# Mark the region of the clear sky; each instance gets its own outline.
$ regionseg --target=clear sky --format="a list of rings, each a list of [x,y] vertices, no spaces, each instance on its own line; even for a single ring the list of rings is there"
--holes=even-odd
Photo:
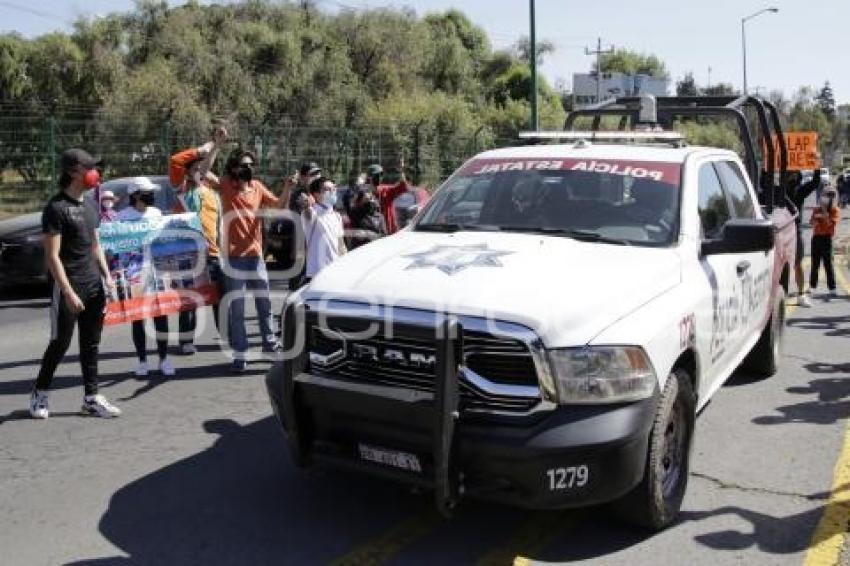
[[[730,82],[739,87],[742,83],[741,18],[769,6],[779,7],[779,13],[762,15],[747,24],[750,89],[782,89],[789,95],[801,85],[820,87],[827,79],[832,83],[838,103],[850,103],[850,67],[847,54],[850,47],[850,0],[536,0],[538,38],[552,40],[558,50],[545,61],[542,72],[553,83],[559,79],[569,84],[572,73],[588,71],[592,60],[583,53],[586,46],[594,48],[597,36],[602,36],[604,46],[615,45],[658,55],[667,65],[674,80],[693,70],[699,84],[707,83],[711,66],[711,83]],[[529,2],[524,0],[319,0],[321,9],[336,11],[340,6],[363,7],[408,6],[420,13],[458,8],[487,31],[495,47],[510,46],[522,34],[528,34]],[[38,0],[0,0],[0,31],[15,31],[30,37],[57,29],[69,29],[74,18],[132,9],[133,0]]]

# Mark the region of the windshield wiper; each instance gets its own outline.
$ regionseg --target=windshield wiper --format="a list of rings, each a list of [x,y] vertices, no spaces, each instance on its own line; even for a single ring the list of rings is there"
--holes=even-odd
[[[581,241],[592,242],[607,243],[626,246],[631,245],[629,241],[605,236],[593,231],[568,229],[553,227],[535,227],[513,226],[501,226],[501,230],[543,234],[548,235],[563,236]]]
[[[501,227],[494,225],[460,224],[456,223],[420,223],[415,226],[415,231],[438,232],[442,232],[451,233],[461,231],[499,231]]]

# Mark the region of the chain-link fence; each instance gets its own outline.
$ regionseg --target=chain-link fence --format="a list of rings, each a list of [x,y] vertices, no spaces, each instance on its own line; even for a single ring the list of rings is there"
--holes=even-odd
[[[231,145],[220,158],[216,168],[219,172],[230,149],[238,145],[253,151],[258,155],[259,177],[274,188],[284,176],[293,172],[305,161],[315,161],[340,184],[347,184],[370,164],[379,163],[392,175],[403,156],[406,175],[417,184],[434,188],[473,153],[498,145],[505,145],[508,141],[497,142],[482,129],[468,136],[449,135],[415,126],[404,132],[398,129],[360,129],[329,127],[301,127],[274,125],[230,124]],[[169,155],[179,150],[200,145],[207,140],[199,138],[190,139],[174,134],[168,120],[143,132],[111,125],[107,128],[97,120],[38,115],[7,115],[0,119],[0,211],[19,213],[39,208],[48,194],[56,190],[61,152],[68,147],[82,147],[104,159],[105,179],[142,175],[166,174]]]

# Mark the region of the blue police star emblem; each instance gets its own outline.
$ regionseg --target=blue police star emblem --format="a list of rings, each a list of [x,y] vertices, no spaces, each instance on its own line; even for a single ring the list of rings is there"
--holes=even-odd
[[[503,267],[499,258],[515,252],[494,250],[488,248],[487,244],[477,244],[460,246],[436,245],[427,251],[401,256],[414,261],[406,269],[436,268],[450,276],[464,270],[469,267]]]

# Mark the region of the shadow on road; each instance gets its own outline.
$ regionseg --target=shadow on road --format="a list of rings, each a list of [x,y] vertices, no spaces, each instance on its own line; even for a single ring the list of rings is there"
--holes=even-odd
[[[643,543],[652,535],[614,521],[605,509],[533,513],[472,502],[465,503],[453,521],[434,518],[430,494],[415,495],[398,486],[370,478],[318,469],[302,472],[293,466],[286,455],[276,421],[270,417],[243,427],[231,420],[206,421],[203,429],[218,437],[209,449],[156,471],[119,489],[110,499],[109,506],[98,525],[101,534],[126,555],[74,563],[104,565],[151,564],[318,564],[344,557],[343,564],[415,561],[419,563],[510,563],[516,555],[553,562],[600,558]],[[811,533],[821,514],[821,507],[778,518],[733,505],[712,510],[684,512],[680,524],[731,514],[749,522],[753,528],[745,531],[726,530],[695,535],[698,543],[717,550],[741,550],[753,547],[770,554],[786,554],[805,550]],[[413,517],[415,527],[399,540],[374,543],[376,535],[404,527]],[[495,543],[502,551],[487,555]],[[429,517],[419,524],[417,516]]]
[[[835,337],[850,336],[850,327],[844,326],[850,324],[850,316],[825,316],[821,317],[816,317],[804,318],[796,317],[788,320],[788,326],[798,328],[805,330],[822,331],[825,336]]]
[[[289,462],[276,421],[270,417],[244,427],[230,420],[216,420],[204,422],[204,430],[219,437],[209,449],[150,474],[122,488],[112,496],[108,509],[99,522],[99,529],[103,536],[128,556],[80,562],[76,564],[291,564],[326,563],[374,534],[375,525],[391,524],[407,516],[411,509],[425,508],[430,502],[386,483],[358,477],[327,477],[320,471],[301,473]]]
[[[814,399],[800,403],[782,406],[775,409],[780,414],[759,416],[752,419],[753,423],[763,425],[771,425],[797,423],[804,423],[824,425],[832,425],[850,416],[850,376],[842,378],[826,378],[809,381],[808,385],[790,387],[785,390],[790,393],[801,395],[814,395]],[[807,365],[806,369],[813,373],[830,374],[843,373],[849,369],[847,364],[812,363]]]

